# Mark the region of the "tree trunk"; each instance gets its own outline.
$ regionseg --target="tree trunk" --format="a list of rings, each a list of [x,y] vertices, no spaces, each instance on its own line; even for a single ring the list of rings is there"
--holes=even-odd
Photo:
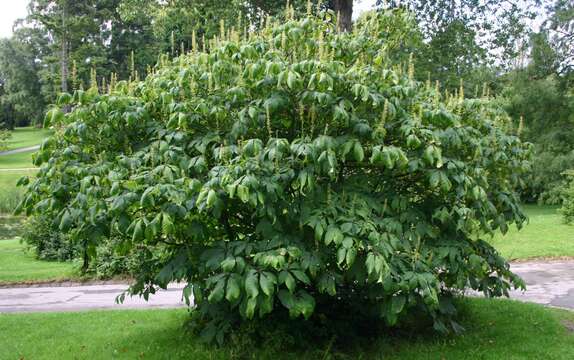
[[[61,92],[68,92],[68,50],[67,23],[66,25],[67,19],[67,6],[64,1],[62,12],[62,24],[61,47]]]
[[[332,0],[332,8],[339,17],[339,30],[347,32],[350,32],[352,29],[353,2],[353,0]]]

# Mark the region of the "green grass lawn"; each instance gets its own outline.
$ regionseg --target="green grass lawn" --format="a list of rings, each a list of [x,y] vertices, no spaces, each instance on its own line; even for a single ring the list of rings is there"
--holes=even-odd
[[[565,256],[574,257],[574,225],[568,225],[564,223],[562,217],[557,211],[558,207],[552,206],[546,206],[526,205],[524,208],[530,219],[530,223],[525,225],[523,229],[519,231],[513,226],[506,235],[497,235],[490,241],[492,245],[500,251],[503,256],[510,260],[534,258],[539,257],[558,257]]]
[[[22,128],[17,128],[12,132],[12,136],[7,142],[8,150],[11,150],[19,148],[28,147],[41,144],[44,138],[50,135],[53,131],[46,129],[41,129],[30,127],[20,127]]]
[[[29,168],[33,168],[35,167],[32,162],[32,154],[35,152],[25,152],[21,153],[0,156],[0,169],[12,169]]]
[[[29,171],[24,170],[18,171],[2,171],[0,168],[0,214],[11,214],[19,202],[22,196],[23,189],[16,187],[17,181],[23,176],[33,176],[37,172],[33,170]]]
[[[35,259],[33,254],[25,251],[25,246],[19,242],[19,240],[14,239],[12,240],[0,240],[0,284],[4,285],[14,283],[53,281],[71,279],[75,278],[75,265],[70,263],[42,261]],[[4,359],[1,355],[0,359]]]
[[[36,172],[33,170],[21,170],[15,171],[2,169],[16,169],[33,168],[32,159],[33,150],[28,152],[0,156],[0,214],[9,214],[14,210],[21,197],[21,189],[16,188],[16,184],[19,178],[25,175],[32,175]],[[9,142],[9,149],[13,149],[31,146],[40,144],[46,136],[48,136],[51,132],[47,130],[30,128],[17,128],[13,133],[13,135]]]
[[[16,184],[18,180],[22,177],[27,175],[32,177],[36,172],[36,170],[29,170],[7,171],[2,171],[0,168],[0,192],[8,190],[12,190],[16,188]]]
[[[461,322],[466,329],[465,334],[458,336],[440,336],[429,330],[423,335],[414,335],[410,337],[384,336],[381,340],[368,342],[368,347],[348,349],[339,349],[336,344],[331,348],[320,345],[312,349],[292,349],[292,353],[284,349],[274,349],[262,343],[255,347],[237,345],[233,347],[211,348],[201,344],[182,327],[187,317],[187,310],[150,310],[100,311],[76,313],[37,313],[0,315],[0,359],[229,359],[245,358],[258,359],[408,359],[574,359],[574,333],[570,329],[574,323],[574,313],[506,300],[463,299]]]

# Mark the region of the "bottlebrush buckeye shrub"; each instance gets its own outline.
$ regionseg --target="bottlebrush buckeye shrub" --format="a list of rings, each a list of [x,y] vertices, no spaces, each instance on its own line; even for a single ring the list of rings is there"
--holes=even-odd
[[[529,148],[514,136],[508,136],[486,100],[441,95],[436,88],[413,81],[411,71],[388,68],[378,29],[383,15],[373,15],[349,34],[337,33],[335,24],[322,18],[287,19],[279,25],[270,25],[259,34],[227,32],[204,53],[194,48],[188,55],[164,63],[141,83],[118,83],[111,92],[100,94],[96,88],[60,97],[60,105],[73,109],[67,114],[52,109],[47,117],[62,129],[43,144],[35,162],[41,167],[21,205],[28,213],[50,214],[61,231],[70,233],[92,253],[100,238],[114,232],[124,234],[116,251],[144,248],[147,256],[129,292],[147,297],[174,280],[186,282],[185,298],[192,298],[204,320],[214,320],[206,328],[212,336],[228,328],[230,319],[251,319],[285,311],[292,317],[309,318],[329,304],[378,316],[391,325],[416,308],[432,316],[436,330],[455,329],[453,295],[467,286],[491,296],[505,296],[510,287],[523,285],[484,237],[526,220],[514,191],[528,165]]]

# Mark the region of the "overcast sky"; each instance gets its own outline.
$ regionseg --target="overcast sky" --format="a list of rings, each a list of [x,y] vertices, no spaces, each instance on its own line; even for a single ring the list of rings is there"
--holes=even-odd
[[[30,0],[0,0],[0,37],[10,37],[12,33],[12,26],[15,20],[25,17],[27,14],[27,5]]]
[[[25,17],[27,13],[26,8],[29,0],[0,0],[0,37],[9,37],[12,33],[12,26],[15,20]],[[363,11],[372,7],[376,0],[355,0],[355,16],[357,16]]]

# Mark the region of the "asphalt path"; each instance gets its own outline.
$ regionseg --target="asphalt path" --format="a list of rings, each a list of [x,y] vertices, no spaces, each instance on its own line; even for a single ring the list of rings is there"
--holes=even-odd
[[[13,150],[3,151],[0,152],[0,156],[11,155],[20,153],[36,151],[40,149],[40,145],[36,145],[34,146],[26,147],[14,149]]]
[[[113,285],[99,285],[77,286],[0,288],[0,312],[69,311],[76,311],[104,309],[172,308],[186,306],[182,300],[182,290],[185,284],[173,284],[166,290],[162,290],[151,296],[147,303],[142,297],[126,297],[124,303],[118,305],[115,301],[117,296],[127,289],[128,284],[117,284]],[[574,260],[558,260],[554,261],[537,261],[511,264],[511,269],[525,280],[528,289],[524,292],[520,291],[511,291],[511,298],[517,300],[537,303],[545,305],[566,308],[574,310]]]
[[[112,285],[103,285],[40,287],[0,288],[0,313],[21,312],[42,312],[75,311],[105,309],[128,309],[151,308],[172,308],[186,305],[182,300],[182,290],[185,284],[173,284],[166,290],[162,290],[150,296],[147,302],[141,297],[137,296],[132,297],[126,296],[124,302],[120,304],[116,303],[116,297],[124,292],[127,288],[128,284],[116,284]]]

